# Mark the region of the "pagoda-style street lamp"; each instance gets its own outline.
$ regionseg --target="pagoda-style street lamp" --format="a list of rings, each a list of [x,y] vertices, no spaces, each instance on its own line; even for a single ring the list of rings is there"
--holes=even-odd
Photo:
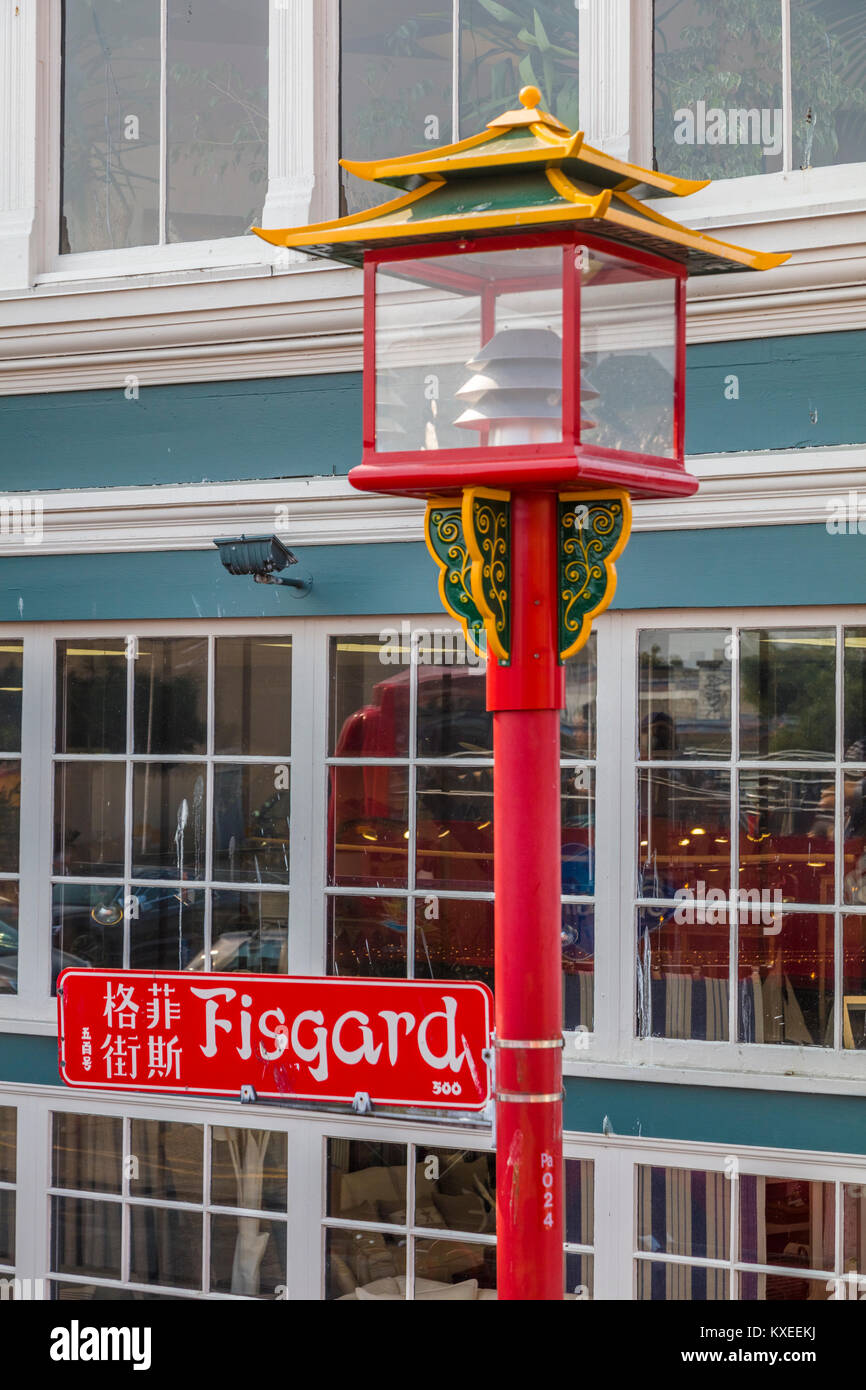
[[[687,496],[698,487],[684,467],[685,285],[687,275],[776,267],[786,256],[755,253],[693,232],[642,204],[641,198],[688,194],[705,185],[634,167],[591,148],[538,106],[541,93],[529,86],[520,92],[521,109],[504,113],[480,134],[447,147],[368,163],[341,161],[352,174],[400,189],[400,196],[366,212],[293,231],[258,231],[268,241],[364,268],[364,436],[362,461],[348,476],[363,491],[426,497],[426,541],[440,569],[439,590],[444,606],[463,623],[469,642],[487,654],[487,703],[494,716],[494,776],[497,1221],[499,1298],[562,1299],[563,1289],[561,912],[559,726],[564,700],[564,660],[588,639],[592,618],[609,605],[615,588],[614,562],[630,535],[630,497]]]

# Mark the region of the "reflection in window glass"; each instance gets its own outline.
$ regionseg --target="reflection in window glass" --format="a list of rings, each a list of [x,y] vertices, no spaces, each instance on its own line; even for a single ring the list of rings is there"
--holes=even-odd
[[[201,1213],[178,1209],[131,1205],[129,1209],[130,1281],[138,1283],[172,1286],[179,1288],[200,1289],[202,1280],[201,1257],[203,1217]]]
[[[689,892],[696,898],[705,898],[710,889],[726,893],[730,885],[730,773],[720,771],[652,767],[638,774],[640,848],[639,871],[641,896],[671,899],[678,892]]]
[[[404,757],[408,754],[409,706],[410,693],[408,664],[410,657],[409,645],[403,645],[395,630],[394,641],[379,641],[373,636],[333,638],[331,644],[329,720],[329,754],[340,757]]]
[[[637,1261],[636,1266],[636,1299],[640,1301],[724,1301],[729,1299],[729,1286],[730,1276],[728,1270],[715,1267],[697,1266],[650,1261]]]
[[[866,1049],[866,915],[847,914],[843,918],[842,1043],[844,1049]]]
[[[496,1224],[496,1175],[495,1154],[419,1147],[416,1151],[419,1161],[415,1200],[415,1225],[428,1228],[443,1227],[454,1231],[495,1234]]]
[[[421,979],[476,980],[486,983],[492,990],[494,983],[494,912],[492,900],[462,900],[429,895],[415,900],[415,977]]]
[[[124,764],[117,762],[88,762],[55,763],[54,826],[54,872],[59,875],[108,878],[123,874],[124,864],[123,830],[126,778]]]
[[[462,769],[450,768],[419,768],[417,774],[417,850],[416,879],[419,887],[490,891],[493,887],[493,789],[491,772],[487,769]]]
[[[389,978],[406,976],[407,941],[407,900],[403,897],[352,895],[335,895],[328,898],[329,974]]]
[[[744,908],[740,913],[739,944],[739,1004],[741,1040],[747,1042],[832,1047],[834,1023],[834,921],[831,913],[776,912]]]
[[[267,183],[268,101],[268,4],[262,0],[167,0],[166,130],[167,146],[167,223],[165,239],[169,242],[205,240],[244,235],[260,219]]]
[[[347,1221],[362,1222],[388,1221],[394,1212],[401,1211],[405,1223],[407,1150],[405,1145],[332,1139],[328,1143],[328,1189],[327,1214]]]
[[[206,746],[206,728],[205,723],[208,646],[206,639],[168,638],[141,638],[137,653],[134,678],[134,735],[135,751],[140,754],[180,753],[185,754],[204,753]]]
[[[131,1148],[137,1159],[136,1169],[130,1180],[130,1195],[173,1201],[202,1202],[203,1130],[201,1126],[167,1121],[132,1120]]]
[[[17,993],[19,937],[19,888],[16,882],[3,879],[0,883],[0,995]]]
[[[740,753],[744,759],[822,760],[833,757],[835,746],[835,634],[831,629],[767,630],[742,631],[740,642],[741,710],[740,719]]]
[[[18,751],[21,745],[21,715],[23,687],[23,647],[16,644],[0,644],[0,748],[4,751]]]
[[[492,717],[486,709],[485,663],[471,664],[466,659],[472,655],[462,637],[455,636],[454,643],[461,664],[448,665],[419,663],[418,673],[417,745],[419,758],[435,758],[469,756],[492,757]],[[421,648],[418,656],[423,658],[425,650]]]
[[[82,965],[116,967],[124,966],[124,890],[122,884],[69,884],[60,882],[53,886],[52,977],[54,981],[62,969]]]
[[[723,759],[731,754],[731,644],[729,631],[648,631],[639,634],[639,747],[641,760],[674,760],[688,758]]]
[[[450,1239],[433,1240],[416,1238],[414,1243],[415,1259],[415,1300],[420,1301],[477,1301],[483,1291],[495,1292],[496,1288],[496,1245]]]
[[[57,682],[56,751],[68,753],[122,753],[126,751],[127,656],[125,643],[115,638],[57,642]]]
[[[220,764],[214,770],[214,828],[213,875],[215,879],[229,883],[242,881],[287,883],[289,876],[289,842],[290,820],[289,777],[287,768],[268,764]]]
[[[792,0],[791,7],[793,167],[802,169],[862,161],[866,144],[866,57],[863,46],[863,8],[861,0]]]
[[[565,1159],[565,1239],[569,1245],[592,1245],[594,1241],[594,1163],[589,1160]]]
[[[834,895],[834,782],[822,773],[764,772],[743,771],[740,775],[740,889],[745,892],[760,893],[777,902],[831,903]]]
[[[81,1191],[96,1191],[120,1194],[121,1187],[122,1121],[120,1117],[59,1112],[53,1115],[52,1150],[52,1186]]]
[[[710,1041],[726,1041],[729,1036],[729,918],[725,903],[682,901],[675,907],[639,908],[637,919],[638,944],[637,967],[637,1035],[643,1037],[693,1038]]]
[[[593,631],[584,646],[565,663],[565,709],[561,716],[561,754],[563,758],[594,758],[596,754],[596,730],[597,720],[596,707],[597,685],[597,633]]]
[[[730,1252],[730,1181],[723,1173],[639,1165],[637,1169],[637,1249],[655,1254],[669,1254],[691,1258],[728,1259]]]
[[[255,1217],[212,1214],[210,1218],[210,1289],[240,1296],[274,1299],[279,1287],[286,1288],[287,1234],[286,1222]]]
[[[287,1165],[288,1143],[286,1134],[273,1131],[217,1126],[211,1130],[211,1200],[215,1205],[285,1213],[287,1199]]]
[[[515,0],[507,6],[493,5],[481,0],[460,0],[460,138],[480,132],[486,123],[517,104],[516,96],[521,86],[531,83],[541,90],[541,106],[573,131],[579,128],[578,77],[578,17],[573,0]]]
[[[348,766],[330,768],[330,793],[329,824],[331,828],[329,883],[346,886],[383,887],[406,887],[408,868],[408,769],[404,767]]]
[[[215,643],[214,750],[218,755],[273,755],[288,754],[290,750],[291,716],[292,645],[289,637],[238,637],[218,638]]]
[[[845,762],[866,764],[866,628],[847,628],[844,633],[844,715],[843,758]],[[854,810],[861,811],[858,805]]]
[[[52,1196],[51,1201],[52,1267],[56,1272],[116,1279],[121,1279],[121,1204],[111,1202],[65,1196]]]
[[[17,1110],[12,1106],[0,1106],[0,1182],[14,1183],[16,1179]]]
[[[221,889],[212,891],[211,952],[208,968],[214,971],[238,971],[269,974],[282,974],[288,971],[288,895],[274,892],[255,892]],[[195,959],[188,968],[205,968],[203,960]]]
[[[658,169],[683,177],[720,179],[775,172],[782,168],[782,13],[780,0],[751,0],[748,6],[719,5],[715,0],[670,0],[655,4],[654,53],[654,142]]]
[[[784,1268],[834,1271],[835,1197],[834,1184],[742,1174],[739,1181],[740,1258],[743,1262]],[[751,1298],[762,1295],[740,1294]],[[785,1296],[792,1299],[795,1295],[789,1292]]]

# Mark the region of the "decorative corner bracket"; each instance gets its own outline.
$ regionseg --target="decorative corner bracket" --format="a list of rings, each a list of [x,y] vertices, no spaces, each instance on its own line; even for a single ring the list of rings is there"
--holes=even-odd
[[[616,573],[614,562],[624,550],[630,535],[632,515],[629,493],[618,488],[599,491],[560,494],[558,513],[559,627],[559,660],[564,660],[579,650],[588,639],[594,618],[609,606],[616,591]]]
[[[425,517],[425,540],[429,551],[440,570],[438,587],[440,599],[446,611],[461,623],[469,646],[479,656],[486,657],[484,633],[485,620],[476,603],[471,586],[471,571],[472,561],[464,534],[462,512],[462,496],[436,498],[428,502]]]

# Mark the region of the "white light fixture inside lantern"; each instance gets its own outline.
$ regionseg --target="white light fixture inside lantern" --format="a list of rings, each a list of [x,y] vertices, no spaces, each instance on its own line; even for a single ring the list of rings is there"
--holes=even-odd
[[[466,365],[476,373],[455,395],[468,406],[454,422],[457,427],[488,431],[487,443],[491,446],[554,443],[562,440],[562,344],[559,335],[551,329],[511,328],[498,331]],[[581,401],[598,398],[598,394],[582,373],[580,395]],[[595,428],[595,422],[581,413],[581,429]]]

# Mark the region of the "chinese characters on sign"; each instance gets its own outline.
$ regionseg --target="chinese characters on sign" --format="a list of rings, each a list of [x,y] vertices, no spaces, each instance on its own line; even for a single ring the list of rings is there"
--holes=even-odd
[[[250,1085],[259,1097],[349,1102],[360,1091],[378,1103],[480,1111],[490,1097],[488,1069],[481,1053],[489,1046],[493,997],[482,984],[159,972],[76,969],[65,970],[59,979],[60,1073],[67,1085],[95,1088],[235,1095]]]

